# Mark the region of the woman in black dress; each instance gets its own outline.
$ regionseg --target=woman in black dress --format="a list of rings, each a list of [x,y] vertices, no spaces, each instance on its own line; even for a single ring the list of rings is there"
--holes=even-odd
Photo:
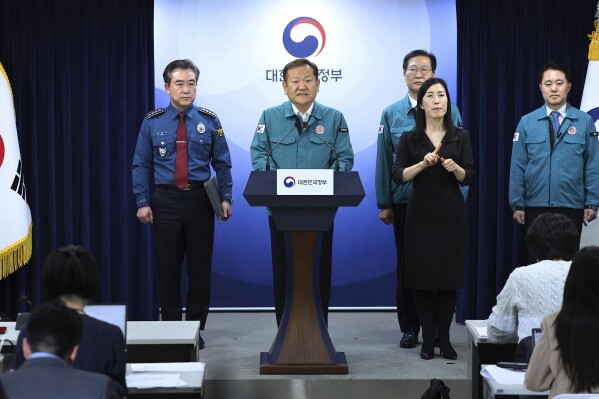
[[[413,191],[408,204],[405,229],[406,251],[406,286],[414,290],[416,310],[422,327],[423,342],[420,356],[427,360],[434,357],[434,337],[437,330],[441,355],[448,359],[457,359],[457,354],[449,341],[449,330],[456,304],[456,289],[463,287],[466,249],[466,221],[465,202],[460,190],[460,185],[467,185],[471,182],[473,173],[473,159],[468,132],[453,127],[451,115],[450,98],[445,81],[439,78],[431,78],[424,82],[419,90],[415,115],[416,127],[414,131],[403,134],[397,149],[392,179],[398,184],[413,180]]]

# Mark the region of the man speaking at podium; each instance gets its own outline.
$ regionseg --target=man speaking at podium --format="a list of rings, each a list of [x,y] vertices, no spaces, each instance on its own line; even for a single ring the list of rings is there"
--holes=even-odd
[[[341,112],[314,102],[320,86],[318,67],[307,59],[297,59],[284,66],[282,87],[289,100],[280,105],[267,109],[262,112],[250,149],[253,169],[259,171],[281,169],[334,169],[344,171],[350,171],[353,165],[353,154],[347,124]],[[276,320],[280,324],[285,303],[287,277],[286,252],[284,234],[276,228],[273,218],[269,214],[269,224],[271,236],[271,249]],[[331,287],[333,225],[329,231],[324,232],[320,257],[320,291],[324,318],[328,323],[328,309]]]

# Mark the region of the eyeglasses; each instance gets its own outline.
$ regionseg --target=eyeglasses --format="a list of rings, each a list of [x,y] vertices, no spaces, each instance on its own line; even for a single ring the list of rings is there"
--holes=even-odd
[[[412,75],[416,75],[416,74],[419,70],[422,75],[426,75],[430,73],[433,70],[430,68],[431,67],[425,66],[419,68],[412,66],[407,69],[408,74]]]

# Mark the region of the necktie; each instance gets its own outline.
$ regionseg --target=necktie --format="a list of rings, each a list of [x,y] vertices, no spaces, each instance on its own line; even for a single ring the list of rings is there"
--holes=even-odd
[[[180,118],[177,131],[176,147],[175,176],[174,180],[175,184],[178,188],[183,189],[188,183],[188,164],[187,149],[186,138],[185,115],[184,111],[179,113]]]
[[[560,125],[558,116],[560,115],[558,111],[552,111],[550,115],[551,115],[552,120],[554,137],[557,138]]]

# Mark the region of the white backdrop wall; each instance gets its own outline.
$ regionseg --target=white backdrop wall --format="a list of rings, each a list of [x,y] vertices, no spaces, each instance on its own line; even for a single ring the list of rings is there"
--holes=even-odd
[[[232,155],[234,187],[234,217],[216,228],[213,270],[212,307],[253,307],[272,306],[272,281],[268,224],[264,208],[250,208],[241,195],[251,168],[249,148],[262,110],[286,101],[279,76],[285,64],[296,58],[305,57],[316,63],[321,71],[321,87],[316,101],[342,111],[347,121],[355,154],[354,170],[359,171],[367,195],[359,207],[340,209],[335,220],[332,306],[354,307],[373,306],[394,306],[396,261],[392,227],[379,222],[374,189],[376,143],[381,112],[388,105],[404,97],[407,91],[402,72],[404,54],[414,49],[422,48],[433,52],[438,58],[437,76],[446,79],[455,102],[456,88],[456,29],[455,2],[451,0],[375,0],[368,2],[353,0],[304,1],[300,3],[284,0],[263,0],[251,2],[236,0],[155,0],[155,66],[156,108],[168,105],[162,75],[165,66],[174,59],[190,58],[200,67],[196,104],[216,112],[221,120]]]

